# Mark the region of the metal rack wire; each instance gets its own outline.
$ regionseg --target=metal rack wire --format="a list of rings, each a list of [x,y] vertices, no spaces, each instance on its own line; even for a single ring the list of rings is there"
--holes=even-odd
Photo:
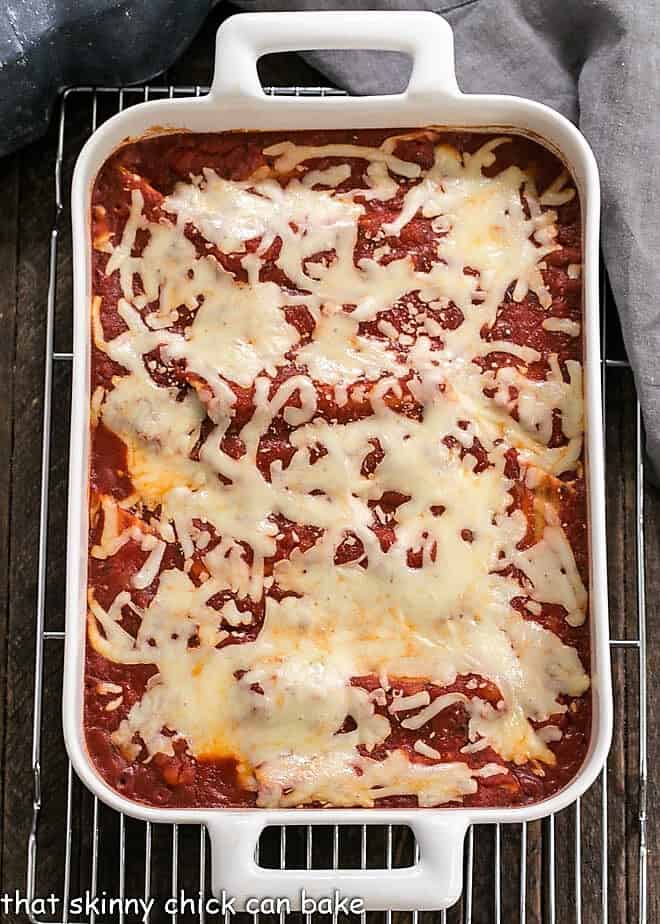
[[[208,855],[206,830],[140,823],[111,812],[79,785],[61,745],[44,747],[45,676],[61,675],[61,653],[65,636],[60,611],[53,616],[48,574],[62,575],[65,560],[57,551],[49,559],[48,528],[53,515],[64,516],[63,494],[51,497],[52,447],[57,443],[52,422],[54,380],[60,402],[70,383],[70,257],[68,188],[71,166],[86,137],[109,115],[143,99],[204,94],[203,87],[75,87],[62,94],[54,175],[55,218],[51,232],[46,324],[35,662],[32,772],[34,790],[32,827],[27,848],[27,899],[53,892],[59,899],[57,916],[32,915],[39,924],[74,921],[131,921],[129,912],[74,914],[72,898],[88,891],[91,898],[165,896],[185,887],[189,894],[209,894]],[[636,554],[635,623],[611,642],[616,697],[627,706],[626,722],[639,730],[635,753],[605,770],[592,789],[568,809],[545,821],[513,826],[478,826],[469,831],[466,847],[464,897],[459,907],[423,917],[429,922],[542,922],[546,923],[647,921],[647,711],[643,437],[640,411],[624,355],[611,346],[607,285],[602,285],[602,386],[605,397],[610,387],[629,389],[634,414],[630,420],[635,456],[635,521],[630,531]],[[412,836],[388,826],[377,830],[368,827],[269,829],[262,840],[261,855],[265,864],[304,868],[351,865],[389,868],[410,864],[416,855]],[[625,918],[610,879],[624,862],[629,864]],[[189,915],[154,909],[149,921],[207,921],[204,908]],[[289,95],[335,95],[336,89],[291,87],[266,90]],[[385,924],[408,917],[402,913],[385,912]],[[627,803],[619,805],[625,779]],[[419,913],[411,911],[412,924],[418,924]],[[58,451],[67,455],[62,439]]]

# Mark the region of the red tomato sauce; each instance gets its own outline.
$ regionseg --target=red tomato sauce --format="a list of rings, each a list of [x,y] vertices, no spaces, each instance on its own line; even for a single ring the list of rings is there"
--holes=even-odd
[[[145,763],[146,751],[129,761],[113,744],[110,737],[143,695],[156,666],[116,664],[87,645],[84,723],[89,756],[105,780],[126,798],[161,807],[254,806],[255,794],[241,786],[235,759],[199,760],[190,754],[183,740],[174,741],[174,757],[158,753]],[[443,689],[413,678],[396,678],[379,712],[391,719],[391,735],[367,756],[382,760],[393,748],[401,748],[416,762],[434,763],[413,748],[418,740],[441,752],[443,761],[462,761],[477,769],[494,762],[504,764],[507,772],[480,778],[477,793],[464,797],[464,806],[514,806],[542,800],[565,786],[577,772],[588,749],[591,721],[591,694],[564,701],[569,708],[541,723],[561,728],[561,740],[548,743],[555,757],[554,765],[531,761],[522,765],[503,761],[490,747],[468,754],[468,715],[464,702],[450,704],[419,730],[407,730],[386,711],[395,689],[407,696],[425,689],[432,699],[450,692],[482,698],[495,707],[501,696],[495,684],[474,675],[463,675]],[[93,189],[92,220],[94,241],[118,243],[129,214],[132,189],[142,191],[145,215],[152,221],[169,220],[162,204],[177,184],[209,168],[225,179],[241,181],[274,159],[262,153],[265,147],[294,137],[290,132],[169,134],[123,145],[102,167]],[[566,361],[582,359],[582,339],[541,327],[546,313],[532,292],[516,303],[510,287],[491,329],[481,334],[489,342],[507,341],[536,350],[542,356],[526,372],[531,378],[545,378],[549,354],[557,354],[563,371]],[[546,256],[545,283],[553,299],[553,316],[581,321],[581,282],[569,276],[568,265],[581,263],[581,219],[578,198],[558,208],[558,250]],[[125,501],[133,492],[127,465],[127,446],[101,422],[93,428],[91,456],[91,501],[90,546],[99,540],[103,524],[99,501],[104,495]],[[589,584],[585,489],[581,463],[555,486],[554,501],[584,583]],[[89,584],[101,606],[109,606],[145,562],[147,555],[132,539],[109,559],[90,558]],[[496,165],[482,171],[491,176],[514,163],[533,173],[540,191],[549,185],[563,168],[555,155],[530,139],[514,136],[512,142],[498,148]],[[399,233],[378,242],[391,247],[385,262],[410,254],[417,270],[426,273],[436,259],[437,234],[420,212]],[[539,623],[576,648],[586,672],[590,664],[589,626],[569,627],[562,606],[547,604],[533,614],[521,581],[521,593],[511,604],[525,618]],[[106,341],[127,330],[117,308],[121,293],[118,273],[106,275],[108,252],[93,250],[94,293],[100,300],[100,321]],[[317,417],[344,424],[371,415],[370,382],[349,385],[344,403],[338,404],[332,387],[317,383]],[[398,177],[399,193],[387,202],[364,198],[354,263],[374,252],[373,233],[398,216],[404,194],[414,181]],[[295,451],[290,441],[292,429],[279,414],[261,437],[256,464],[267,481],[275,461],[287,468]],[[272,576],[274,563],[313,546],[322,530],[279,518],[276,555],[265,562],[265,573]],[[159,355],[151,355],[150,372],[158,384],[178,387],[182,398],[191,387],[207,405],[211,390],[180,363],[163,364]],[[228,381],[236,396],[234,416],[221,447],[226,454],[237,459],[246,451],[238,434],[254,413],[254,391]],[[348,143],[376,146],[396,132],[392,130],[294,132],[298,144]],[[372,527],[384,551],[394,542],[397,509],[408,497],[392,493],[375,502]],[[511,505],[524,511],[530,525],[522,546],[534,544],[532,497],[522,480],[515,448],[508,451],[506,475],[514,481]],[[230,637],[221,644],[235,644],[255,639],[263,623],[265,602],[247,599],[236,599],[237,608],[251,611],[253,621],[237,628],[223,625]],[[419,293],[412,292],[379,316],[401,332],[415,334]],[[239,254],[223,254],[189,224],[185,232],[200,254],[212,254],[239,282],[248,280]],[[112,388],[113,378],[126,372],[95,345],[92,350],[91,390]],[[427,169],[433,162],[434,138],[399,140],[394,153]],[[348,162],[352,174],[337,189],[367,188],[362,179],[364,162],[357,158],[320,157],[305,162],[306,171]],[[383,400],[398,413],[420,420],[423,410],[403,376],[398,394],[388,391]],[[258,278],[279,284],[285,292],[300,292],[276,264],[281,243],[278,238],[266,253]],[[442,132],[441,140],[463,152],[473,153],[494,135],[472,132]],[[305,306],[287,307],[286,319],[298,329],[303,343],[309,341],[315,324]],[[359,538],[349,535],[335,553],[336,565],[365,558]],[[464,318],[459,308],[452,303],[432,315],[444,331],[456,329]],[[273,378],[272,394],[287,378],[303,372],[292,354]],[[184,567],[181,547],[168,542],[160,570]],[[489,467],[488,455],[477,439],[460,452],[474,456],[476,473]],[[137,607],[146,607],[158,590],[158,574],[150,586],[131,595]],[[511,355],[495,350],[481,360],[485,369],[516,361]],[[374,472],[384,455],[378,440],[363,464],[363,474]],[[140,625],[139,616],[126,607],[120,625],[135,637]],[[105,683],[122,686],[121,704],[110,710],[106,708],[116,694],[99,692]],[[383,806],[415,806],[416,797],[400,796],[376,801]],[[352,678],[352,683],[372,692],[381,682],[372,676]],[[181,305],[174,329],[183,330],[195,313]],[[359,333],[384,337],[374,322],[362,322]],[[200,556],[190,570],[190,579],[199,584],[203,567]],[[312,256],[311,262],[331,263],[336,255],[333,250]],[[145,525],[158,512],[136,508],[133,512]],[[132,254],[138,256],[146,243],[146,236],[139,231]],[[231,593],[214,597],[209,604],[220,609]],[[276,600],[283,596],[276,583],[266,592]],[[201,443],[213,426],[209,417],[202,427]],[[559,427],[551,446],[567,442]],[[408,566],[421,567],[422,562],[411,551]],[[284,406],[301,406],[296,391]],[[212,535],[207,551],[221,538],[205,523]],[[349,715],[338,734],[352,729]],[[259,239],[247,243],[248,251],[257,248]]]

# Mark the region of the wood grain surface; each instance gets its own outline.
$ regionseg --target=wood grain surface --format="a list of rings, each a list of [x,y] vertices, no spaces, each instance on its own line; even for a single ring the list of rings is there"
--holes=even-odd
[[[71,254],[68,203],[59,218],[55,214],[54,177],[58,127],[57,116],[43,140],[0,162],[0,538],[0,780],[0,892],[25,892],[29,838],[33,813],[32,733],[35,667],[35,625],[39,531],[44,354],[51,228],[58,227],[54,350],[71,351]],[[616,367],[607,370],[607,498],[611,637],[632,642],[612,649],[615,689],[615,734],[606,774],[581,801],[553,819],[522,826],[477,827],[467,844],[473,858],[463,901],[448,913],[447,920],[491,924],[570,922],[626,924],[639,921],[640,875],[640,658],[636,541],[638,523],[635,391],[630,370]],[[70,773],[62,739],[60,715],[64,594],[65,509],[70,381],[69,362],[54,363],[45,623],[55,636],[44,641],[41,737],[40,797],[35,886],[37,895],[78,896],[90,887],[96,830],[97,894],[142,896],[145,889],[162,898],[183,887],[194,896],[200,885],[200,850],[205,851],[204,886],[208,889],[208,848],[198,828],[153,827],[119,817],[95,802]],[[660,498],[655,488],[645,487],[648,707],[648,922],[660,921],[660,869],[657,822],[659,741],[657,724],[660,610]],[[205,85],[210,81],[214,30],[224,14],[217,10],[180,62],[162,79],[161,84]],[[92,127],[92,95],[72,93],[66,103],[62,198],[66,204],[73,162]],[[332,828],[314,831],[312,863],[360,866],[363,830],[344,830],[334,844]],[[408,831],[393,831],[390,855],[385,830],[367,830],[368,866],[409,865],[414,854]],[[294,55],[276,55],[259,65],[265,85],[319,85],[324,80]],[[287,864],[304,868],[307,831],[293,829],[283,845],[278,831],[267,832],[261,848],[264,865],[279,865],[283,850]],[[608,357],[624,357],[612,303],[607,299]],[[117,94],[100,97],[97,112],[99,122],[117,109]],[[441,923],[441,914],[419,914],[421,924]],[[150,918],[154,923],[171,919],[156,908]],[[410,920],[410,914],[392,913],[397,923]],[[62,904],[56,917],[39,916],[39,920],[63,920]],[[27,921],[25,914],[9,914],[8,921]],[[96,921],[122,921],[117,913]],[[383,915],[367,915],[368,921],[383,921]],[[151,863],[144,857],[150,843]]]

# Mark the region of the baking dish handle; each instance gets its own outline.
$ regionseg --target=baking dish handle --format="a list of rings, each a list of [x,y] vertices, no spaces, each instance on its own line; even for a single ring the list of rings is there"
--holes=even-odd
[[[363,910],[437,910],[446,908],[457,902],[462,890],[464,841],[468,823],[465,817],[451,810],[435,815],[415,815],[414,811],[405,820],[413,829],[419,849],[419,861],[413,867],[390,869],[267,869],[255,863],[255,851],[263,828],[278,823],[276,817],[265,817],[259,813],[221,814],[207,822],[212,848],[212,891],[217,899],[235,899],[234,909],[252,912],[273,910],[260,904],[264,899],[283,899],[290,904],[274,910],[329,911],[328,906],[312,908],[309,901],[336,901],[336,895],[348,902],[360,899],[362,907],[343,905],[338,910],[357,912]],[[330,824],[330,820],[321,818],[313,824]]]
[[[382,50],[403,52],[411,56],[413,64],[410,80],[404,96],[417,99],[433,94],[436,99],[439,93],[454,97],[460,95],[454,69],[453,34],[450,25],[437,14],[421,11],[313,11],[282,13],[245,13],[230,17],[217,29],[215,70],[210,99],[263,98],[263,90],[258,77],[256,65],[259,58],[268,53],[290,51],[327,49],[340,50]]]

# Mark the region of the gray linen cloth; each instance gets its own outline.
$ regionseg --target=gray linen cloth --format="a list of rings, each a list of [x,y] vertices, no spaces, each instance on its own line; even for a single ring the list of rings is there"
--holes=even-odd
[[[425,9],[445,15],[455,30],[456,63],[459,85],[467,92],[516,94],[547,103],[577,123],[595,151],[601,174],[603,204],[602,237],[605,260],[643,410],[647,437],[647,452],[658,476],[660,472],[660,133],[660,4],[655,0],[466,0],[451,3],[429,0],[381,0],[344,3],[333,0],[277,2],[245,0],[236,4],[244,10],[393,9]],[[411,68],[407,57],[377,52],[306,52],[305,58],[335,84],[357,94],[400,92],[407,82]]]

